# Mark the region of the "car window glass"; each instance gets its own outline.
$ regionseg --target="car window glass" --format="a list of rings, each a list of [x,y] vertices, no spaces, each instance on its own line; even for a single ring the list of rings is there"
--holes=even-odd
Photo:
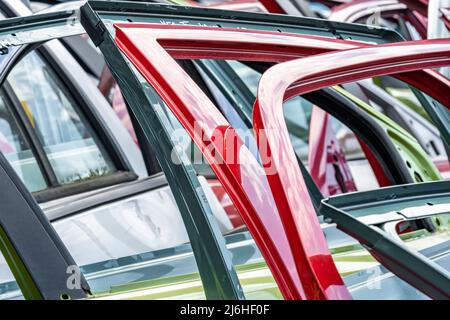
[[[0,150],[13,167],[15,171],[31,192],[39,191],[45,189],[47,185],[34,155],[18,124],[17,119],[14,117],[9,104],[6,103],[5,97],[3,94],[0,98]]]
[[[332,223],[321,223],[327,239],[329,246],[333,254],[333,258],[337,265],[339,271],[349,285],[355,298],[365,298],[372,289],[370,285],[370,281],[363,280],[362,285],[354,285],[355,282],[354,277],[358,277],[359,282],[363,276],[369,277],[372,276],[369,280],[380,281],[379,287],[382,293],[376,296],[382,298],[391,289],[396,286],[402,287],[401,291],[395,293],[407,298],[422,299],[426,297],[419,293],[405,282],[390,274],[376,261],[364,247],[359,245],[356,240],[338,230]],[[412,236],[408,230],[401,235],[408,246],[417,250],[427,243],[419,233],[427,232],[424,228],[419,226],[413,229],[414,234]],[[166,111],[174,126],[182,130],[182,127],[167,107]],[[259,258],[259,272],[267,272],[268,270],[263,259]],[[240,271],[244,266],[236,265],[241,281],[243,281],[244,290],[249,289],[246,285],[245,280]],[[446,239],[433,232],[429,232],[429,236],[438,238],[437,243],[441,242]],[[184,141],[183,146],[187,149],[186,144],[192,143]],[[234,234],[240,237],[244,232]],[[275,292],[272,284],[270,292]],[[444,262],[449,259],[440,259]],[[414,240],[419,240],[421,244],[417,242]],[[254,263],[246,262],[252,265]],[[364,286],[367,290],[363,290]],[[267,290],[263,293],[267,294]]]
[[[74,100],[68,92],[64,84],[36,52],[31,52],[20,61],[12,70],[8,78],[15,93],[45,151],[60,184],[67,184],[110,174],[115,171],[114,165],[80,111]]]
[[[173,298],[183,298],[201,299],[205,298],[202,286],[199,281],[198,268],[192,250],[184,223],[169,186],[162,184],[162,186],[136,195],[129,196],[122,200],[106,203],[80,213],[59,219],[53,223],[54,228],[88,281],[93,294],[98,296],[116,294],[123,294],[136,298],[143,292],[128,293],[128,287],[132,286],[136,289],[153,289],[163,284],[167,285],[168,291],[157,290],[152,294],[145,294],[145,299],[154,299],[169,295]],[[221,231],[225,233],[233,229],[231,222],[206,179],[200,176],[200,181],[204,189]],[[0,298],[20,298],[21,294],[4,260],[0,257]],[[240,256],[238,260],[243,261],[259,258],[257,253]],[[234,250],[243,250],[247,253],[254,248],[246,242],[244,250],[235,244]],[[176,284],[188,282],[185,290],[176,290]],[[232,244],[238,240],[230,240]]]
[[[154,299],[162,297],[200,299],[205,298],[198,273],[198,269],[184,224],[174,198],[168,185],[109,204],[102,205],[88,211],[56,221],[53,225],[75,260],[81,267],[94,293],[99,296],[114,294],[118,297]],[[222,186],[216,179],[199,176],[199,180],[211,207],[221,232],[226,235],[226,242],[233,258],[233,262],[238,269],[238,275],[248,295],[247,298],[281,298],[280,293],[274,280],[252,238],[246,230],[233,232],[238,227],[243,227],[243,222]],[[177,286],[181,281],[187,290],[176,290]],[[263,284],[263,288],[252,284],[257,280]],[[157,286],[164,286],[164,290],[150,290]],[[143,297],[141,289],[150,292]],[[132,293],[127,288],[134,288]],[[171,117],[172,122],[177,120]]]
[[[201,299],[205,297],[198,273],[198,269],[181,215],[169,187],[164,186],[157,189],[128,197],[122,200],[105,204],[75,215],[59,219],[53,223],[55,229],[82,270],[94,293],[100,297],[113,294],[117,297],[154,299],[164,297]],[[280,292],[255,243],[247,231],[237,231],[243,225],[243,221],[220,182],[211,174],[211,170],[181,125],[169,109],[164,109],[174,128],[182,135],[177,141],[177,145],[185,147],[186,152],[196,152],[200,157],[195,168],[199,175],[199,179],[221,232],[226,235],[226,241],[233,258],[233,263],[238,269],[238,275],[249,298],[281,298]],[[180,280],[187,290],[176,290]],[[151,290],[157,286],[164,286],[164,290]],[[140,289],[147,290],[144,298]],[[255,281],[264,284],[255,286]],[[133,287],[133,293],[128,289]]]

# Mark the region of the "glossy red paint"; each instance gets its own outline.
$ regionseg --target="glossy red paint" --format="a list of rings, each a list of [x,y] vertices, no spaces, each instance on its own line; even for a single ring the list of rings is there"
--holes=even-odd
[[[331,125],[331,116],[320,108],[314,107],[312,111],[310,122],[310,127],[308,155],[308,163],[311,176],[314,181],[325,196],[341,193],[358,191],[343,151],[338,141]],[[286,14],[285,10],[277,5],[277,8],[273,9]]]
[[[372,169],[375,176],[380,187],[384,187],[392,185],[392,184],[383,169],[373,153],[369,147],[362,140],[358,138],[358,141]]]
[[[446,179],[450,179],[450,162],[447,160],[442,160],[438,161],[435,161],[435,164],[438,169],[441,173],[443,178]]]
[[[118,24],[116,28],[116,42],[119,47],[161,96],[203,152],[210,163],[212,168],[235,204],[267,262],[283,294],[286,299],[337,299],[350,297],[333,263],[313,208],[307,204],[300,212],[279,212],[277,208],[280,204],[275,202],[264,171],[247,148],[242,143],[227,121],[201,90],[179,66],[172,58],[212,58],[269,61],[285,61],[295,57],[329,51],[353,48],[368,44],[316,37],[258,31],[217,28],[178,26],[163,26],[148,24]],[[220,141],[215,139],[217,131],[225,136],[222,141],[236,140],[237,144],[230,150],[224,147]],[[201,125],[201,135],[194,131],[195,123]],[[300,216],[303,224],[299,224],[294,220]],[[214,157],[210,150],[216,151]]]
[[[264,6],[267,10],[268,12],[272,13],[283,14],[285,13],[281,6],[277,3],[277,0],[259,0]]]
[[[259,83],[257,99],[255,103],[253,122],[257,138],[264,137],[268,145],[271,163],[275,168],[274,174],[268,174],[269,183],[274,195],[279,212],[291,212],[294,217],[293,221],[302,232],[309,232],[304,227],[318,221],[313,218],[311,209],[313,205],[300,170],[297,161],[289,136],[283,114],[283,103],[291,97],[350,81],[357,81],[366,78],[403,72],[410,72],[409,76],[414,76],[414,72],[423,68],[440,67],[450,63],[450,39],[435,40],[386,45],[368,48],[363,48],[323,54],[287,62],[273,66],[264,73]],[[450,100],[449,96],[450,82],[447,78],[446,88],[440,94],[434,95],[435,91],[424,88],[431,85],[424,82],[419,88],[450,108]],[[315,266],[315,260],[309,259],[312,269],[316,272],[316,276],[321,279],[325,270],[319,266]],[[379,259],[383,264],[383,257],[375,257]],[[317,244],[314,249],[318,248],[321,244]],[[305,212],[311,214],[309,218]],[[307,251],[308,256],[313,255]],[[305,249],[310,250],[311,246]],[[334,63],[339,60],[339,64]]]
[[[199,3],[193,0],[183,0],[183,1],[182,5],[189,6],[199,6]]]
[[[339,21],[354,22],[362,18],[364,18],[377,13],[386,12],[391,12],[398,13],[407,10],[407,6],[405,4],[401,3],[396,0],[357,0],[334,7],[329,18],[331,20]]]
[[[428,15],[428,0],[398,0],[401,2],[405,4],[410,8],[415,11],[419,12],[422,16],[427,17]]]
[[[312,178],[317,184],[322,193],[327,196],[345,192],[350,192],[357,191],[356,186],[345,158],[345,156],[334,135],[329,114],[318,108],[314,108],[311,118],[310,135],[308,153],[308,163]],[[252,11],[266,12],[268,8],[271,13],[286,13],[282,7],[274,0],[267,1],[263,1],[267,8],[258,0],[236,0],[223,3],[206,6],[210,8],[233,10]],[[239,226],[234,223],[242,223],[242,219],[237,219],[231,207],[224,209],[234,215],[230,216],[234,226]],[[219,187],[215,187],[216,195],[220,195]],[[313,129],[318,127],[318,131]]]
[[[184,35],[178,32],[167,34],[171,29],[157,29],[143,28],[144,34],[134,32],[140,30],[134,25],[132,29],[120,24],[117,28],[117,44],[136,66],[143,75],[154,87],[167,104],[202,151],[206,151],[209,145],[213,145],[217,151],[216,156],[221,158],[222,164],[215,160],[211,153],[206,152],[205,156],[210,163],[214,171],[235,204],[266,259],[286,299],[295,299],[304,298],[305,294],[298,273],[295,269],[294,261],[282,223],[277,214],[277,210],[267,184],[264,173],[259,168],[252,154],[244,147],[235,153],[241,163],[247,164],[247,170],[235,165],[233,159],[227,159],[226,150],[217,142],[212,141],[217,129],[231,140],[234,135],[233,129],[202,91],[177,64],[164,48],[158,44],[158,35],[162,35],[162,39],[180,36],[179,40],[184,41]],[[184,57],[192,57],[185,50],[181,51],[176,50],[170,52],[175,54],[179,53]],[[201,134],[194,132],[195,122],[202,124]],[[187,35],[192,35],[192,30],[184,30]],[[203,55],[212,53],[208,49]]]
[[[354,52],[353,63],[350,67],[346,67],[341,60],[333,60],[329,62],[316,71],[321,70],[323,76],[320,83],[330,83],[328,86],[332,86],[337,78],[341,83],[357,81],[361,79],[375,77],[379,74],[391,74],[395,77],[419,89],[439,101],[446,106],[450,105],[450,95],[448,95],[448,91],[450,84],[450,80],[443,75],[429,68],[433,68],[448,65],[448,56],[445,51],[440,57],[435,57],[433,49],[438,51],[447,45],[450,39],[434,39],[409,42],[404,42],[400,45],[395,43],[363,48],[353,51],[349,50],[341,53],[350,55]],[[299,83],[290,87],[287,93],[287,98],[299,95],[304,93],[305,87],[303,83]],[[376,70],[371,70],[371,63],[367,61],[362,55],[367,53],[381,64],[385,61],[390,61]],[[405,56],[402,50],[402,46],[412,51],[416,49],[415,56],[411,53],[411,63],[415,63],[414,66],[408,65],[404,60]],[[328,74],[334,71],[346,74],[342,79],[334,73]],[[303,80],[314,89],[319,83],[314,84],[308,80]],[[320,59],[322,55],[318,55],[314,58]],[[339,61],[339,65],[335,65],[334,61]],[[346,68],[350,68],[351,72],[347,72]],[[421,49],[430,51],[420,52]],[[356,64],[358,69],[353,69]],[[386,54],[392,54],[388,58]],[[329,69],[324,70],[325,66]],[[308,57],[309,60],[314,57]],[[336,59],[340,59],[339,55]]]

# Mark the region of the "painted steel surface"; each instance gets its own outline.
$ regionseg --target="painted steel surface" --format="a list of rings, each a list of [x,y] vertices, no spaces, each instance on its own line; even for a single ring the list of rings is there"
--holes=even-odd
[[[291,97],[299,95],[333,85],[401,71],[405,72],[446,65],[450,62],[450,39],[384,45],[378,47],[357,49],[319,55],[279,64],[267,70],[259,82],[258,97],[255,103],[253,122],[257,138],[264,137],[269,146],[270,161],[276,169],[267,174],[279,211],[290,212],[294,217],[299,229],[303,226],[302,233],[306,232],[304,226],[314,221],[312,214],[314,210],[306,185],[299,168],[288,133],[282,110],[283,102]],[[418,87],[449,107],[450,103],[448,92],[450,80],[441,82],[442,87],[440,92],[429,88],[423,83]],[[406,75],[403,80],[417,85],[417,77],[412,82]],[[311,217],[301,216],[298,212],[306,212],[311,213]],[[338,66],[334,61],[339,61]],[[415,75],[411,72],[410,76]]]

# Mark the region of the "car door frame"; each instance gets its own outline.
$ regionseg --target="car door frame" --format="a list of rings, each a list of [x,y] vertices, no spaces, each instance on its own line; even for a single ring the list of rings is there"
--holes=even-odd
[[[183,53],[179,51],[176,52],[180,54],[176,56],[179,58],[183,58]],[[94,35],[92,31],[91,33],[91,37],[98,37],[99,35],[97,31],[97,35]],[[170,26],[167,28],[162,28],[159,30],[157,31],[161,32],[161,29],[169,29],[170,27]],[[100,42],[99,40],[100,46],[102,45],[102,41],[104,41],[104,39],[103,38]],[[245,206],[242,206],[241,204],[241,209],[244,209],[245,211]],[[88,28],[90,27],[85,24],[86,29],[90,29]],[[202,28],[203,31],[208,29],[206,28]],[[230,193],[231,189],[226,190]],[[222,181],[220,182],[224,183],[224,181],[222,178]],[[194,29],[196,29],[191,27],[192,31]],[[113,68],[115,66],[109,66]],[[183,100],[178,98],[177,100]],[[161,84],[158,86],[161,87]],[[229,54],[228,57],[229,58],[230,58]],[[165,84],[166,86],[169,84]],[[189,30],[189,27],[185,27],[188,28]],[[136,26],[136,24],[133,25]],[[186,36],[186,34],[183,35]],[[239,44],[242,45],[242,44],[243,43]],[[190,49],[192,49],[191,46]],[[163,95],[162,95],[163,97],[165,96]],[[120,48],[120,43],[119,46]],[[259,56],[258,59],[260,58]],[[166,102],[167,104],[167,99]],[[203,36],[202,38],[204,38]],[[167,40],[166,38],[165,40]],[[223,176],[221,177],[223,178]],[[187,58],[187,55],[186,56]],[[161,95],[161,92],[160,93]],[[166,94],[167,96],[167,93]],[[216,173],[217,175],[217,172]],[[248,223],[248,220],[247,221]]]
[[[294,166],[297,162],[287,131],[283,118],[282,103],[292,97],[350,81],[355,81],[381,75],[393,75],[414,86],[433,97],[450,109],[450,98],[444,92],[448,93],[450,86],[450,80],[446,78],[442,80],[440,88],[430,88],[428,83],[420,78],[421,70],[425,68],[432,68],[450,64],[450,40],[446,39],[415,42],[408,42],[400,44],[390,44],[377,47],[353,49],[309,57],[279,64],[266,71],[260,81],[253,119],[256,132],[261,131],[270,151],[270,160],[274,162],[277,169],[274,174],[268,175],[271,188],[278,191],[275,195],[281,210],[294,211],[296,207],[295,202],[301,203],[308,199],[288,192],[294,186],[305,188],[305,180],[299,168]],[[411,276],[412,270],[406,270],[395,274],[432,297],[439,298],[450,296],[450,292],[442,287],[438,288],[438,282],[425,285]],[[389,259],[380,255],[374,255],[380,262],[389,265]],[[439,268],[435,268],[435,272],[445,279],[450,280]],[[279,127],[281,122],[282,129],[275,136],[270,129]],[[331,66],[330,61],[340,61]],[[305,195],[309,196],[306,188]]]
[[[375,14],[388,15],[401,14],[415,27],[422,39],[427,39],[427,29],[426,20],[424,20],[423,16],[407,7],[404,3],[399,2],[396,0],[384,0],[382,1],[368,1],[362,2],[360,1],[349,3],[334,7],[329,18],[331,20],[354,23],[358,20],[368,17]]]
[[[49,65],[55,67],[55,64],[45,60],[50,55],[43,46],[36,44],[28,44],[15,47],[14,50],[9,50],[1,57],[3,66],[0,71],[0,83],[5,85],[5,91],[11,103],[10,107],[14,109],[14,112],[19,114],[19,124],[26,134],[27,138],[34,155],[48,187],[42,191],[32,192],[38,202],[42,203],[110,186],[118,183],[136,180],[139,177],[133,172],[128,160],[122,157],[122,152],[115,153],[121,148],[114,141],[103,126],[94,127],[99,123],[93,120],[93,114],[89,112],[90,108],[84,108],[82,103],[74,97],[74,88],[70,86],[71,81],[63,80],[59,75],[58,78],[65,83],[65,88],[69,90],[70,97],[75,99],[77,109],[98,138],[108,156],[113,155],[111,158],[114,164],[116,170],[112,175],[101,177],[91,181],[87,181],[74,184],[63,185],[59,183],[53,168],[41,142],[26,116],[21,116],[20,103],[13,89],[7,80],[10,71],[29,53],[38,50],[37,54]],[[45,52],[43,56],[39,54]],[[58,75],[57,70],[54,75]]]
[[[89,77],[76,63],[65,47],[58,40],[54,43],[50,42],[37,49],[40,56],[62,81],[72,97],[76,102],[80,112],[86,115],[86,119],[90,121],[90,126],[96,131],[98,138],[116,166],[118,170],[135,173],[139,176],[143,177],[148,176],[141,153],[136,145],[126,130],[117,118],[104,97],[99,93],[94,84],[90,85],[82,84],[92,81]],[[32,14],[31,10],[22,2],[11,0],[0,1],[0,11],[4,12],[9,18],[25,16]],[[42,196],[40,201],[49,201],[55,199],[55,194]]]
[[[359,27],[347,26],[343,29],[341,24],[331,25],[328,23],[325,25],[320,21],[305,20],[306,28],[302,26],[308,33],[310,28],[318,29],[323,33],[334,35],[334,31],[330,31],[330,27],[335,27],[339,32],[339,36],[346,34],[354,34],[358,37],[361,36],[361,28],[367,32],[364,36],[364,38],[371,37],[379,38],[382,34],[395,39],[396,35],[389,32],[390,31],[379,29],[381,30]],[[70,23],[66,24],[72,26],[73,26],[74,20],[74,12],[69,10],[69,11],[53,13],[46,15],[35,17],[33,16],[25,18],[16,19],[12,19],[0,23],[3,26],[13,27],[15,30],[19,30],[22,25],[26,30],[28,26],[24,26],[28,23],[34,26],[30,28],[37,28],[33,24],[34,21],[47,22],[51,25],[58,25],[65,24],[68,19]],[[196,184],[191,171],[193,171],[185,166],[182,169],[180,176],[187,177],[184,184],[177,184],[178,180],[174,179],[173,175],[170,177],[171,181],[172,190],[191,189],[194,187],[195,192],[194,193],[202,199],[200,190]],[[217,277],[223,281],[233,271],[233,269],[229,263],[227,267],[222,258],[226,257],[225,251],[222,249],[217,250],[215,246],[216,253],[212,255],[222,254],[222,257],[218,259],[204,259],[209,261],[203,264],[211,263],[224,266],[229,271],[225,273],[225,278],[221,276]],[[55,31],[58,36],[53,36],[49,33],[33,34],[36,38],[29,40],[29,43],[35,43],[52,39],[64,36],[64,32],[58,33],[62,30],[57,30]],[[192,208],[194,212],[197,207],[204,208],[198,211],[202,211],[203,219],[207,224],[214,224],[211,219],[211,215],[205,214],[204,207],[207,205],[198,198],[194,200]],[[224,284],[214,280],[206,282],[205,289],[216,286],[215,290],[217,294],[216,297],[224,297]],[[262,19],[267,24],[267,20],[271,22],[276,21],[265,16],[255,15],[243,15],[244,20],[250,16],[250,21],[258,21]],[[14,48],[8,46],[13,43],[20,44],[21,41],[16,38],[13,34],[12,37],[6,43],[8,48]],[[221,11],[212,11],[216,18],[224,19],[224,13],[228,13],[227,11],[223,12]],[[220,244],[222,237],[216,234],[211,238],[216,239],[210,243],[212,244],[219,242]],[[107,6],[111,5],[114,9],[119,4],[113,3],[99,3],[99,5]],[[297,28],[296,23],[299,21],[289,21],[288,26]],[[73,30],[67,30],[66,35],[73,35]],[[139,4],[139,5],[147,10],[148,6],[144,4]],[[201,228],[196,229],[203,229],[203,237],[205,236],[204,232],[208,232],[207,229]],[[203,241],[197,243],[202,250]],[[215,272],[209,272],[213,277],[218,274]],[[178,200],[183,199],[182,195],[178,194]],[[198,250],[198,246],[196,244],[193,251]],[[153,7],[160,10],[160,5]],[[122,14],[122,7],[117,7]],[[188,199],[187,204],[191,203],[192,199]],[[234,294],[230,295],[228,290],[228,297],[233,297]],[[210,12],[208,12],[206,17],[210,18]],[[136,7],[136,4],[130,4],[131,7]],[[206,245],[210,245],[209,241],[205,241]],[[205,12],[202,10],[199,12],[203,15]],[[236,288],[235,283],[230,285]],[[185,206],[185,210],[190,211]],[[234,295],[234,297],[239,298],[239,296]],[[171,145],[170,139],[168,145]],[[210,297],[214,297],[214,295],[210,295]],[[8,36],[8,31],[5,32]],[[183,205],[181,209],[183,212]],[[239,16],[242,13],[238,13]],[[95,41],[98,39],[92,39]],[[237,290],[241,290],[238,287]],[[210,235],[211,231],[209,231]]]
[[[163,6],[145,6],[135,3],[113,3],[92,2],[88,3],[104,13],[113,12],[118,9],[122,12],[146,12],[147,16],[150,10],[150,15],[157,15],[157,20],[162,21],[166,18],[172,19],[178,15],[184,20],[183,11],[181,8],[175,12],[171,10],[169,15]],[[313,21],[310,19],[306,19],[299,25],[308,33],[312,32],[310,28],[322,30],[326,29],[325,33],[330,35],[330,27],[335,28],[340,32],[332,32],[333,35],[339,34],[339,37],[344,37],[344,34],[351,34],[357,38],[361,36],[361,30],[357,31],[353,29],[361,29],[361,27],[347,26],[344,29],[343,26],[327,22],[327,26],[323,29],[323,23],[318,21]],[[93,15],[89,17],[89,13],[85,14],[87,10],[83,11],[84,6],[82,9],[82,20],[85,18],[84,25],[91,37],[97,45],[103,43],[106,29],[102,25],[98,17],[95,17],[95,12],[89,12]],[[224,18],[228,16],[230,12],[224,11],[219,11],[197,10],[190,8],[188,15],[197,14],[198,16],[194,18],[194,24],[196,19],[207,16],[212,21],[220,21],[228,24]],[[271,28],[273,28],[273,24],[277,24],[275,17],[256,15],[245,14],[240,12],[233,12],[233,20],[241,19],[245,22],[252,21],[262,21],[267,24],[270,21]],[[364,38],[371,35],[377,37],[381,34],[385,34],[386,30],[367,29]],[[283,23],[283,26],[298,25],[298,21],[293,21],[288,16]],[[108,49],[112,51],[115,47],[111,45]],[[288,297],[296,297],[293,295],[289,295]],[[133,19],[138,16],[133,15]],[[391,36],[396,37],[393,33]]]

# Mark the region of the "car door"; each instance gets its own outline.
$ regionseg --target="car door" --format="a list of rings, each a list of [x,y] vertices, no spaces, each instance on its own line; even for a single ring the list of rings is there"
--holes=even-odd
[[[329,85],[334,85],[351,80],[355,81],[369,76],[378,75],[395,74],[399,72],[415,71],[403,75],[397,74],[403,80],[426,92],[449,108],[450,102],[448,98],[449,82],[448,78],[442,78],[438,89],[434,88],[418,77],[421,69],[429,67],[437,67],[448,64],[450,60],[450,43],[447,39],[430,41],[423,43],[411,43],[399,45],[384,45],[377,48],[354,50],[331,54],[322,55],[301,60],[288,62],[274,67],[263,75],[260,83],[254,118],[255,126],[259,130],[276,127],[279,123],[278,119],[283,119],[282,106],[282,101],[296,95]],[[280,187],[286,192],[293,186],[291,178],[286,179],[292,173],[283,172],[286,167],[294,168],[286,164],[286,157],[288,153],[293,164],[297,162],[291,146],[287,147],[280,145],[287,140],[287,133],[283,132],[284,138],[274,134],[269,130],[268,141],[271,152],[271,160],[278,161],[281,165],[273,176],[271,183]],[[427,288],[423,283],[418,285],[428,294],[446,297],[450,292],[447,284],[436,292],[436,288],[431,287]],[[447,271],[434,266],[441,275],[443,282],[448,283],[450,277]],[[339,64],[330,65],[331,58],[336,58]],[[275,94],[268,94],[275,87],[280,90]],[[286,74],[292,74],[292,78],[286,81]],[[316,69],[315,60],[320,64],[321,68]],[[295,168],[299,177],[302,181],[300,170]],[[281,192],[279,196],[285,199],[286,193]],[[305,183],[300,181],[295,185],[301,185]],[[291,69],[295,63],[297,70]],[[328,76],[323,77],[323,69]],[[383,253],[378,258],[383,259]],[[328,65],[323,64],[328,60]],[[405,274],[404,279],[409,278]],[[275,80],[278,75],[279,81]],[[411,284],[414,280],[409,279]],[[427,71],[421,73],[426,75]]]
[[[369,80],[352,87],[346,86],[350,91],[362,99],[381,109],[384,113],[389,115],[415,136],[439,168],[444,176],[448,178],[448,150],[436,130],[430,118],[423,113],[422,104],[427,102],[417,98],[417,92],[412,91],[407,85],[398,81],[392,81],[387,78],[375,79],[372,85]],[[389,26],[398,31],[408,40],[427,39],[427,26],[425,16],[400,1],[389,1],[356,2],[335,7],[330,17],[331,20]],[[375,91],[378,96],[378,104],[371,100]],[[389,95],[383,94],[378,87],[383,88]],[[390,106],[398,104],[394,109]],[[390,94],[395,100],[389,97]]]
[[[428,116],[423,117],[422,104],[428,104],[425,98],[417,100],[416,95],[421,96],[400,82],[389,81],[397,86],[385,86],[382,81],[377,81],[378,85],[372,84],[370,80],[359,84],[343,84],[344,88],[359,98],[386,114],[411,133],[418,140],[422,147],[432,158],[443,176],[447,178],[449,174],[448,150],[439,135],[431,120]],[[366,22],[371,25],[383,25],[399,31],[407,39],[411,39],[411,34],[426,39],[426,22],[421,14],[415,11],[408,9],[406,5],[396,1],[358,1],[334,7],[329,20],[352,22],[364,22],[363,18],[372,18]],[[388,93],[399,99],[394,99],[380,90],[379,86],[385,88]],[[392,20],[398,21],[398,25],[389,25]],[[311,11],[307,16],[315,17]],[[318,181],[317,176],[313,175],[314,180]],[[341,168],[341,172],[346,172],[345,168]],[[280,8],[274,10],[287,11]],[[383,18],[391,19],[389,21]],[[413,26],[419,31],[415,30]]]
[[[320,183],[322,190],[326,190],[332,194],[343,192],[356,191],[355,183],[350,170],[347,164],[343,150],[335,136],[335,133],[331,123],[326,115],[321,113],[321,109],[315,108],[313,115],[313,122],[318,120],[322,123],[316,125],[319,127],[326,127],[326,132],[312,130],[309,139],[310,145],[308,157],[319,161],[310,161],[311,167],[310,169],[316,182]],[[99,83],[99,87],[102,92],[109,100],[114,110],[130,133],[135,141],[138,142],[129,114],[127,112],[124,100],[108,69],[104,67],[104,60],[92,46],[88,43],[88,39],[79,36],[76,36],[61,40],[77,58],[84,67],[86,71],[100,79]],[[259,1],[253,1],[245,2],[239,1],[235,3],[232,2],[219,5],[211,5],[210,7],[215,8],[232,10],[255,11],[266,11]],[[224,191],[215,183],[213,187],[218,197],[223,197]],[[235,216],[234,209],[228,205],[227,210],[231,216]],[[67,9],[67,5],[62,6],[60,5],[49,9],[53,11],[58,9],[59,7]],[[233,218],[235,225],[239,226],[240,220]],[[336,153],[339,157],[332,156]]]
[[[333,8],[329,18],[336,21],[345,21],[355,23],[364,23],[374,25],[386,24],[387,25],[392,24],[391,27],[399,31],[409,40],[427,39],[427,28],[426,21],[420,13],[409,8],[404,4],[395,0],[387,0],[385,1],[376,1],[363,3],[357,2],[341,5]]]

